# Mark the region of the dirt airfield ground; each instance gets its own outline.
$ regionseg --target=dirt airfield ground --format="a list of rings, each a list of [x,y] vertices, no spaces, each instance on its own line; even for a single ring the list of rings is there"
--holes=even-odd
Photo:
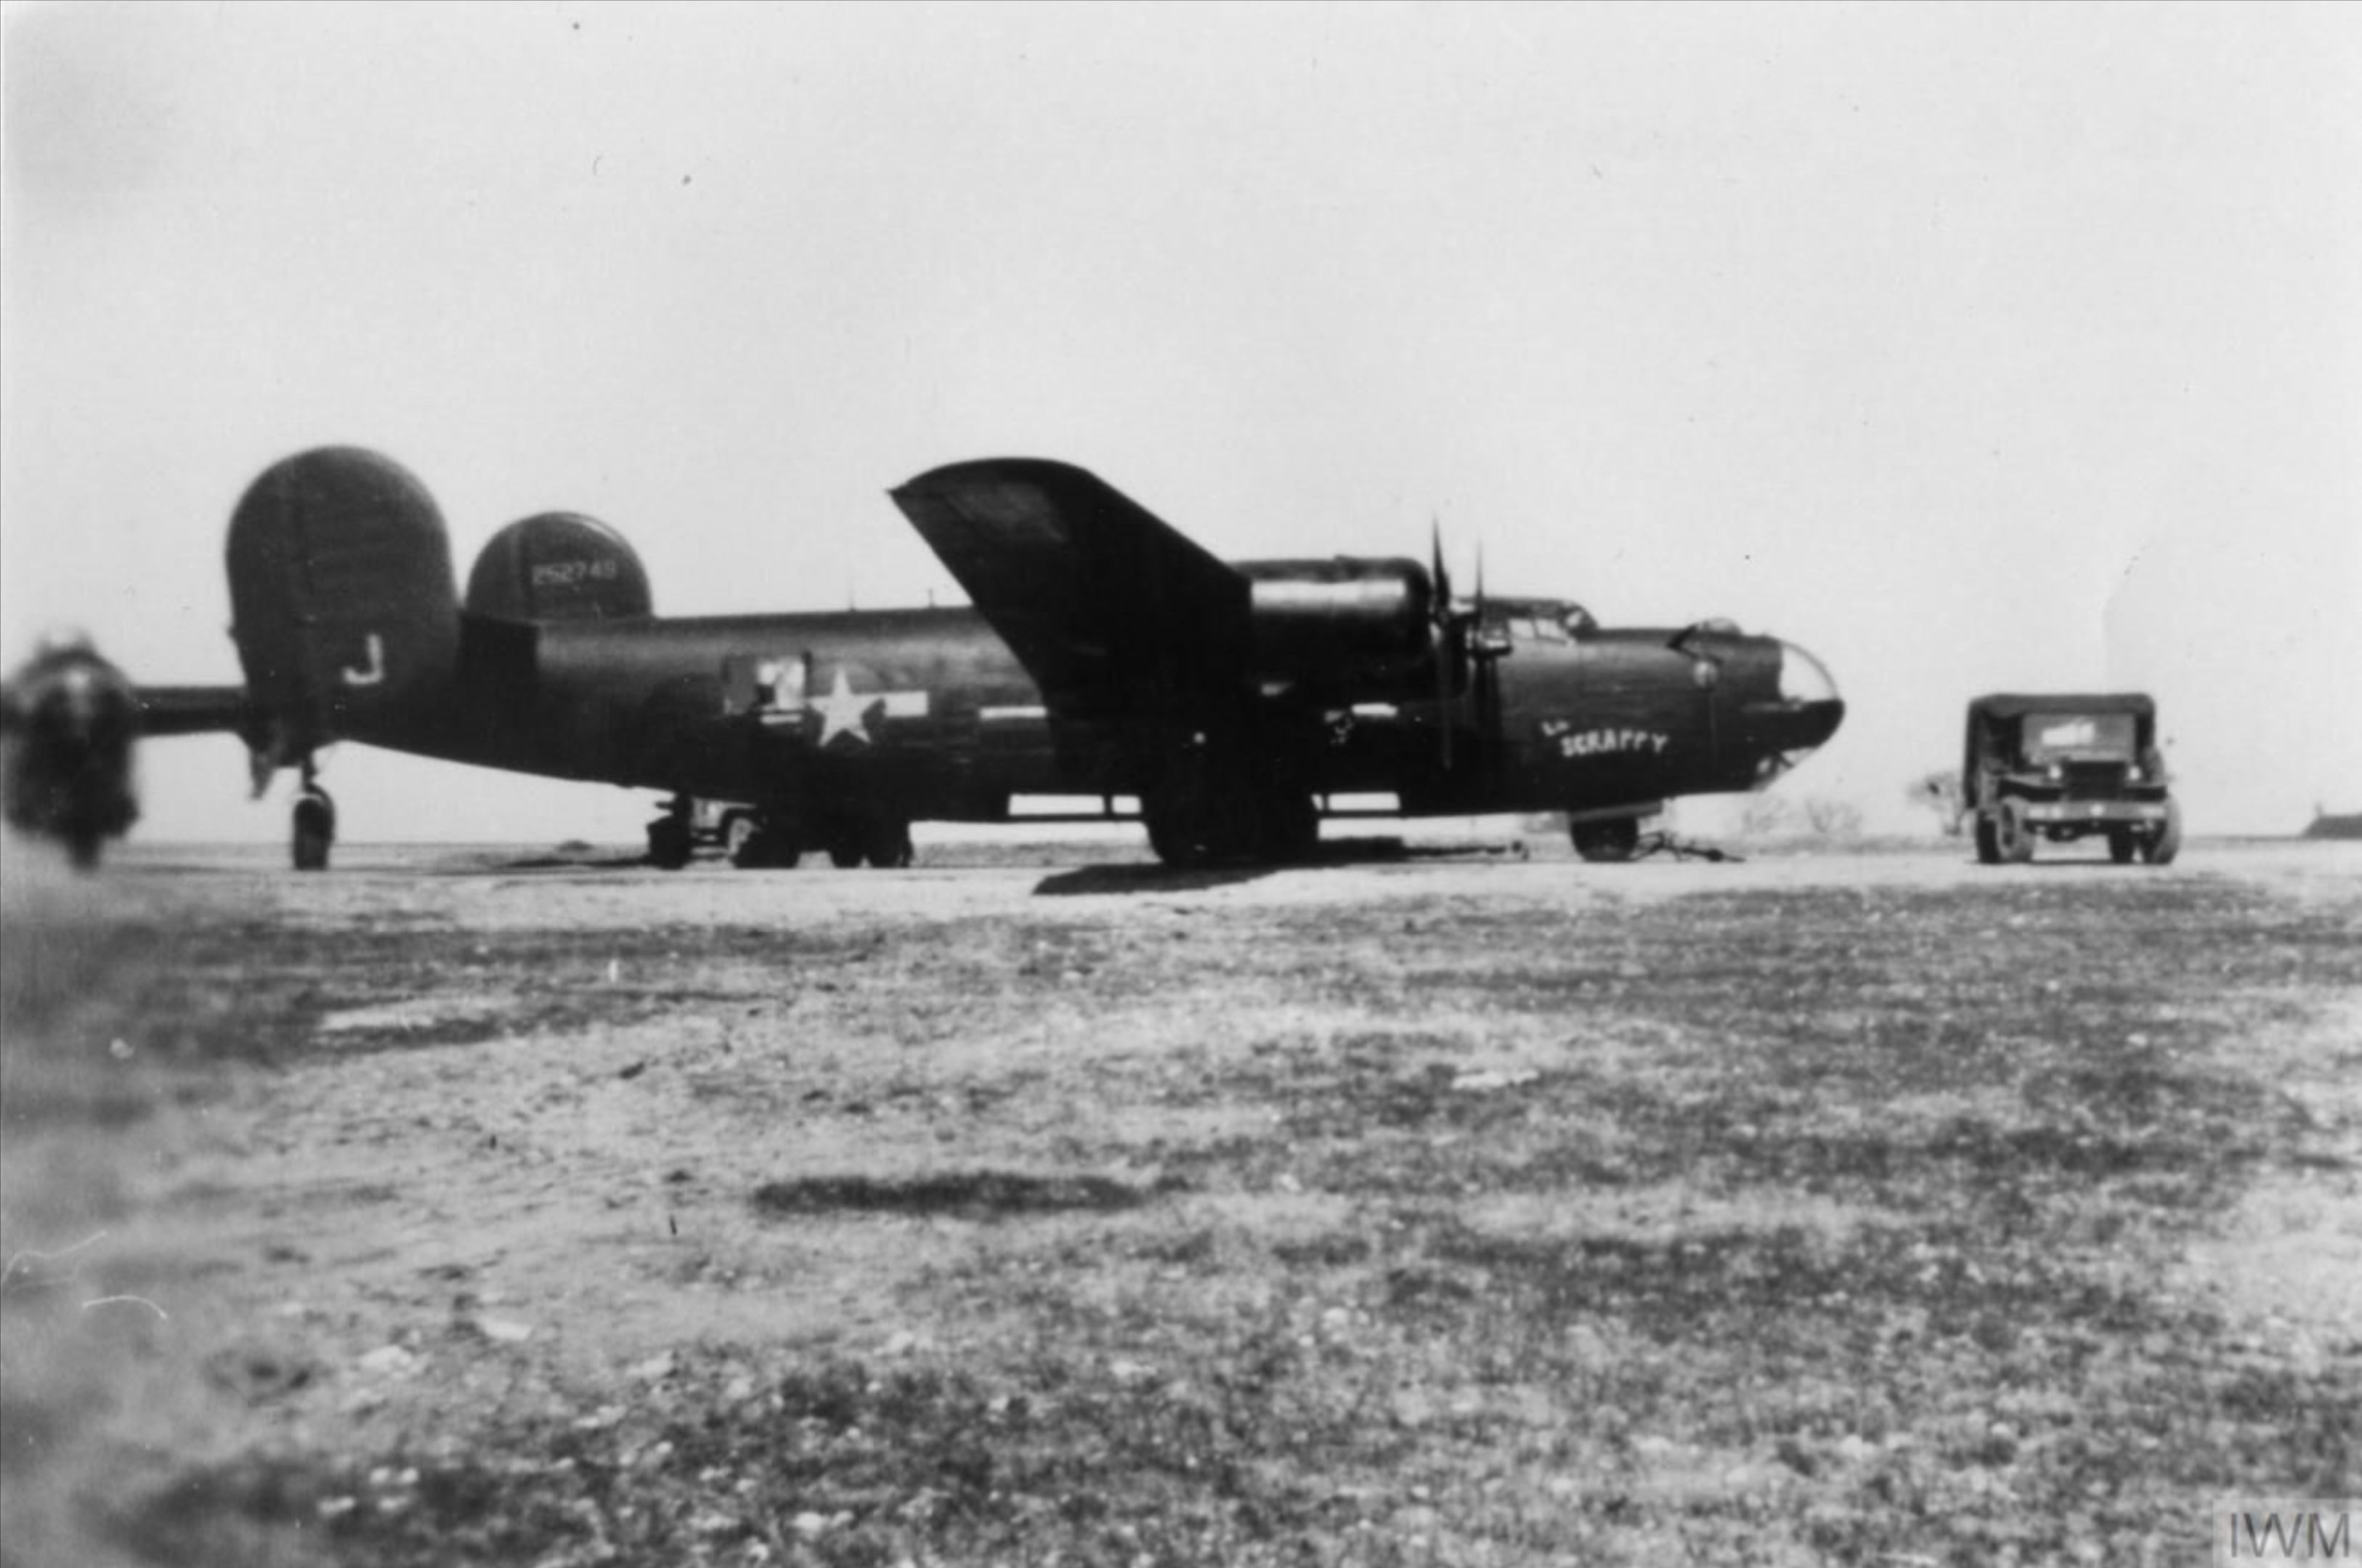
[[[1269,875],[1165,875],[1131,848],[926,849],[911,872],[652,872],[613,854],[346,848],[333,874],[296,878],[270,853],[135,845],[94,879],[7,844],[0,998],[0,1553],[15,1563],[2126,1562],[2206,1561],[2213,1506],[2362,1490],[2362,846],[2199,842],[2169,871],[2068,856],[1980,869],[1958,845],[1604,867],[1415,841]]]

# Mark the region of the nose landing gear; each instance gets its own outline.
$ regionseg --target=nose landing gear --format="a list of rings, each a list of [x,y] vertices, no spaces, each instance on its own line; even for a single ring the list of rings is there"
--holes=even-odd
[[[1569,829],[1573,845],[1581,858],[1588,862],[1618,863],[1634,859],[1639,846],[1639,826],[1638,817],[1621,816],[1601,820],[1573,823]]]

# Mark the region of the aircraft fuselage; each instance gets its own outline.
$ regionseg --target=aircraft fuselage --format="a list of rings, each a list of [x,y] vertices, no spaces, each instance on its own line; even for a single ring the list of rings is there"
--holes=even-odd
[[[854,798],[912,820],[1003,821],[1012,796],[1139,796],[1150,784],[1120,724],[1052,721],[1041,690],[984,619],[971,609],[936,609],[512,625],[469,622],[462,633],[458,703],[422,727],[412,713],[377,733],[356,726],[351,738],[505,769],[764,804]],[[1316,795],[1394,794],[1405,814],[1592,811],[1691,793],[1753,789],[1835,728],[1834,693],[1800,690],[1794,663],[1809,657],[1772,638],[1708,631],[1675,649],[1676,630],[1566,630],[1563,605],[1523,600],[1487,612],[1492,646],[1441,695],[1408,695],[1432,680],[1414,678],[1395,701],[1351,701],[1319,690],[1283,694],[1316,714],[1321,737],[1301,781]]]

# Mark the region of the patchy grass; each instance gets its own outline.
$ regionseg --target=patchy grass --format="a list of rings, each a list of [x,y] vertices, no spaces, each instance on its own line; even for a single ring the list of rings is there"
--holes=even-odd
[[[744,1101],[855,1146],[945,1094],[937,1163],[774,1174],[738,1191],[775,1231],[877,1226],[924,1260],[894,1287],[911,1331],[890,1343],[818,1350],[725,1335],[685,1341],[651,1367],[538,1363],[418,1427],[332,1430],[308,1447],[259,1441],[100,1505],[107,1539],[138,1559],[231,1562],[259,1537],[347,1563],[1500,1562],[2165,1561],[2194,1554],[2209,1497],[2343,1494],[2362,1471],[2362,1342],[2311,1343],[2231,1314],[2176,1268],[2261,1179],[2312,1182],[2323,1203],[2353,1203],[2356,1141],[2348,1114],[2280,1072],[2329,1006],[2362,988],[2362,904],[2280,900],[2229,878],[2002,878],[1959,890],[1832,886],[1539,910],[1479,900],[1108,911],[1061,901],[1056,919],[655,932],[624,973],[567,933],[193,933],[139,985],[137,1004],[202,1011],[237,973],[225,1017],[185,1048],[290,1062],[360,1043],[376,1051],[662,1016],[799,1030],[877,1055],[862,1091],[796,1097],[752,1047],[731,1062]],[[1023,1173],[984,1154],[984,1130],[1039,1132]],[[321,1019],[375,1007],[377,1022],[322,1034]],[[726,1108],[731,1083],[701,1079],[694,1103]],[[436,999],[502,998],[471,1017]]]
[[[1151,1200],[1154,1191],[1107,1178],[1084,1176],[1034,1176],[1017,1173],[981,1171],[900,1178],[830,1177],[767,1183],[753,1195],[756,1207],[767,1215],[788,1217],[847,1212],[929,1215],[944,1214],[980,1219],[1076,1210],[1108,1212],[1135,1208]]]

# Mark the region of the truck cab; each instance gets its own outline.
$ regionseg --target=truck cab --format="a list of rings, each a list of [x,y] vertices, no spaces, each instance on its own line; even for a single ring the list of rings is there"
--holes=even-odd
[[[2103,836],[2114,862],[2168,866],[2178,853],[2181,834],[2180,807],[2172,798],[2157,739],[2155,701],[2146,694],[1995,694],[1976,699],[1968,709],[1961,781],[1963,814],[1971,820],[1978,860],[1985,865],[2030,861],[2040,842],[2066,843],[2089,836]]]

